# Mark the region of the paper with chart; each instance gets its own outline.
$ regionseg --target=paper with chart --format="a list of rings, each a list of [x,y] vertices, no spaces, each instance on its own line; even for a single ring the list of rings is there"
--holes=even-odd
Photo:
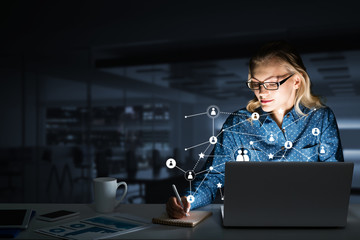
[[[99,239],[108,238],[136,231],[141,230],[149,226],[149,224],[143,222],[122,218],[115,215],[113,216],[100,215],[94,217],[88,218],[73,222],[60,224],[55,226],[35,230],[36,232],[64,239],[84,240],[87,239]]]

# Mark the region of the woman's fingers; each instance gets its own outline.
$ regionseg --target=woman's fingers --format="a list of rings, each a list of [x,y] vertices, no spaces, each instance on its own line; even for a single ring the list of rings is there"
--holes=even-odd
[[[166,205],[166,210],[169,216],[173,218],[181,218],[185,216],[186,216],[186,214],[184,210],[180,204],[175,197],[170,197]]]
[[[185,196],[181,198],[181,199],[183,203],[185,212],[188,213],[190,211],[191,205],[187,200],[187,199]]]

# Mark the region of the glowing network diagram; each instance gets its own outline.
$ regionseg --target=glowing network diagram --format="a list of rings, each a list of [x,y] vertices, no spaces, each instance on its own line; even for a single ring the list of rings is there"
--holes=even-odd
[[[241,115],[236,113],[221,112],[219,108],[215,105],[212,105],[207,108],[206,112],[185,116],[185,119],[203,115],[207,115],[212,121],[212,133],[208,141],[183,149],[187,151],[190,149],[199,147],[207,144],[206,149],[198,154],[199,157],[193,168],[194,169],[185,170],[177,166],[176,160],[172,158],[166,159],[166,166],[170,169],[176,168],[183,172],[185,180],[189,182],[190,195],[186,196],[189,203],[193,203],[195,200],[196,194],[209,173],[216,173],[225,176],[224,173],[217,170],[220,166],[225,165],[225,160],[224,162],[214,166],[210,166],[206,169],[195,173],[195,170],[201,160],[207,157],[230,157],[231,161],[246,162],[251,161],[261,161],[258,156],[251,156],[249,149],[254,149],[255,142],[264,141],[268,144],[274,144],[277,140],[277,133],[265,131],[264,135],[253,135],[254,139],[256,137],[262,139],[255,141],[249,141],[249,144],[245,146],[237,146],[236,149],[231,149],[232,154],[228,155],[207,155],[206,153],[212,145],[219,144],[227,148],[227,147],[218,142],[218,137],[222,134],[227,131],[241,135],[247,133],[235,132],[231,131],[232,128],[240,124],[247,124],[251,121],[258,121],[262,115],[256,112],[251,114],[251,119],[245,119],[244,121],[237,123],[230,127],[224,128],[215,136],[215,120],[220,114],[245,116],[245,114]],[[303,153],[295,148],[293,148],[293,144],[301,139],[299,139],[293,142],[286,139],[281,149],[276,152],[266,154],[269,160],[271,160],[275,157],[280,157],[279,161],[287,161],[286,156],[286,152],[292,150],[296,151],[306,159],[310,160],[314,156],[307,156]],[[193,192],[191,183],[195,180],[197,176],[204,173],[206,173],[203,178],[197,189]],[[326,145],[319,144],[318,152],[314,155],[322,155],[326,154]],[[224,200],[224,196],[222,192],[222,185],[220,182],[216,184],[221,196],[221,200]],[[312,128],[311,134],[316,137],[320,134],[320,130],[317,128]],[[286,150],[283,154],[279,156],[276,155],[283,150]],[[314,107],[308,114],[308,115],[317,110]],[[295,121],[299,121],[307,116],[303,116]],[[285,111],[280,108],[279,113],[283,113]],[[301,138],[307,137],[309,135],[306,135]],[[287,126],[282,129],[285,130],[288,126]],[[263,115],[270,115],[268,113]],[[264,151],[260,149],[260,151]]]

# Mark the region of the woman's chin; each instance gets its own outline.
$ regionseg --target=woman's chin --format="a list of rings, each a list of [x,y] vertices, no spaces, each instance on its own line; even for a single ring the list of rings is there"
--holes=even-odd
[[[273,110],[273,108],[269,106],[264,105],[266,106],[262,105],[261,107],[264,112],[272,112]]]

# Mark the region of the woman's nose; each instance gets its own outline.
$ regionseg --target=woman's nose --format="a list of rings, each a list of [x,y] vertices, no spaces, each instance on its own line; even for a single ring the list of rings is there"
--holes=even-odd
[[[260,95],[264,95],[268,94],[268,90],[263,86],[265,85],[260,85],[259,89],[259,93]]]

